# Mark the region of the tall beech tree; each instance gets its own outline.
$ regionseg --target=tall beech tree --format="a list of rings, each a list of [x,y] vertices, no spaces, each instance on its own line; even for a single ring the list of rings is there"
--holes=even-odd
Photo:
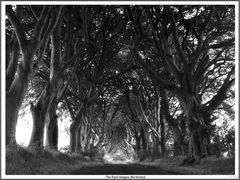
[[[189,131],[190,145],[189,157],[199,160],[202,157],[207,156],[208,128],[211,121],[211,117],[207,115],[212,112],[227,96],[226,95],[229,89],[234,83],[234,79],[233,75],[234,69],[231,52],[233,52],[234,38],[234,9],[230,6],[154,6],[134,6],[133,8],[127,7],[129,19],[132,21],[135,34],[133,44],[131,50],[135,58],[137,63],[141,65],[149,74],[152,79],[157,82],[159,86],[169,91],[176,96],[182,105],[186,116],[187,127]],[[173,82],[168,82],[145,62],[149,57],[146,50],[141,46],[146,38],[149,40],[158,55],[158,59],[162,61],[173,78]],[[228,71],[221,72],[215,76],[214,80],[227,74],[216,94],[205,104],[202,103],[201,90],[206,81],[211,84],[211,66],[214,66],[213,71],[225,67]],[[143,27],[144,23],[137,22],[144,15],[148,16],[147,27]],[[143,30],[148,28],[152,34],[148,38]],[[230,63],[226,63],[222,66],[221,62],[227,62],[230,58]]]
[[[53,112],[56,108],[56,103],[54,102],[57,97],[58,91],[60,87],[62,79],[61,70],[61,64],[60,43],[60,39],[61,21],[59,21],[62,7],[57,7],[55,16],[53,17],[54,21],[53,29],[50,32],[46,38],[49,39],[51,34],[51,55],[50,72],[50,76],[47,80],[46,86],[39,97],[35,105],[31,104],[31,110],[33,118],[33,128],[31,137],[29,147],[37,149],[43,147],[43,142],[44,126],[46,121],[47,114],[49,107]],[[48,117],[47,125],[47,131],[53,131],[54,125],[56,121],[56,117],[51,117],[55,115],[50,114]],[[50,139],[53,141],[53,137],[47,136],[47,146],[53,147],[53,142],[51,142]],[[51,133],[47,133],[48,135]]]
[[[46,29],[53,28],[50,24],[50,6],[44,6],[41,8],[41,12],[39,17],[36,23],[35,22],[33,33],[29,38],[25,31],[22,23],[21,16],[13,11],[12,6],[6,5],[6,12],[7,16],[13,27],[17,38],[19,47],[20,47],[21,53],[22,58],[20,62],[13,58],[9,64],[13,63],[14,65],[18,64],[15,74],[13,71],[12,76],[14,76],[12,82],[8,81],[10,85],[7,86],[6,103],[6,110],[7,108],[6,117],[6,144],[12,143],[16,142],[15,138],[16,126],[18,115],[19,109],[21,105],[27,89],[29,81],[32,75],[33,71],[33,62],[34,56],[39,47],[41,43],[47,36],[45,33],[50,31],[46,31]],[[22,8],[22,6],[18,6],[17,9]],[[21,10],[17,10],[18,13]],[[15,56],[19,56],[16,53]]]
[[[57,117],[56,112],[58,103],[63,100],[66,91],[75,74],[76,73],[70,73],[70,71],[75,72],[78,66],[77,65],[79,61],[85,54],[85,43],[80,40],[82,35],[80,34],[84,29],[84,25],[76,27],[75,21],[78,16],[71,16],[80,10],[81,14],[81,20],[84,19],[85,7],[79,9],[72,6],[65,6],[61,12],[62,6],[56,11],[56,20],[60,19],[56,27],[53,31],[51,35],[51,57],[47,58],[51,61],[46,60],[47,69],[46,67],[44,71],[41,70],[36,73],[39,76],[44,77],[47,84],[45,88],[49,90],[49,94],[44,94],[40,95],[39,100],[32,109],[34,114],[34,110],[38,110],[44,103],[44,108],[40,108],[42,117],[41,120],[41,124],[45,123],[46,127],[46,148],[53,149],[57,149],[58,134]],[[42,140],[43,134],[43,128],[40,133]],[[38,107],[39,103],[43,104]],[[76,49],[80,47],[80,50]]]

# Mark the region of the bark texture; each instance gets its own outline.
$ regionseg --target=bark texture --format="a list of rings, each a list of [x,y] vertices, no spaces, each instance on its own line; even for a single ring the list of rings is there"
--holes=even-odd
[[[50,88],[50,92],[51,92],[48,104],[48,109],[49,107],[47,114],[45,114],[46,122],[46,147],[50,149],[57,149],[56,140],[57,142],[58,136],[57,138],[58,133],[55,131],[59,128],[57,128],[57,117],[56,112],[58,103],[60,99],[59,98],[59,93],[61,89],[63,82],[62,68],[61,51],[60,40],[61,26],[61,22],[58,17],[57,20],[59,21],[54,29],[52,34],[51,35],[51,53],[50,74],[50,85],[49,83]],[[60,16],[59,12],[58,16]],[[58,10],[61,11],[61,9]]]
[[[18,115],[19,110],[26,93],[28,87],[28,83],[32,75],[33,69],[33,57],[37,49],[40,42],[40,38],[44,27],[47,20],[49,10],[48,6],[43,8],[39,20],[35,26],[33,38],[27,41],[21,21],[16,15],[13,11],[11,6],[6,6],[6,13],[14,29],[18,42],[20,48],[22,53],[22,60],[19,64],[14,79],[9,81],[13,82],[8,84],[9,90],[6,95],[6,110],[7,108],[6,117],[6,144],[15,143],[16,141],[15,137],[16,127]],[[17,63],[18,61],[13,62]],[[16,64],[14,65],[15,69]],[[17,54],[14,55],[17,56]],[[14,75],[14,70],[13,73]]]
[[[6,96],[6,144],[13,143],[17,142],[16,141],[15,137],[16,127],[18,117],[18,113],[26,93],[28,87],[28,83],[32,73],[32,60],[34,49],[35,48],[31,48],[29,49],[30,53],[24,52],[23,55],[23,59],[30,64],[24,63],[19,63],[17,73],[14,79],[10,89],[7,93]]]
[[[43,145],[44,129],[46,115],[48,108],[48,103],[50,95],[49,90],[48,88],[44,89],[36,104],[35,105],[31,104],[31,110],[33,121],[33,125],[31,137],[30,142],[28,146],[30,148],[37,152],[41,151],[43,149]]]
[[[79,137],[77,137],[79,134],[80,123],[79,121],[76,121],[72,122],[72,123],[70,127],[70,150],[72,153],[76,152],[77,147],[79,139]]]
[[[46,142],[45,147],[49,149],[52,149],[57,150],[58,148],[57,143],[58,145],[58,127],[56,111],[56,104],[54,103],[52,103],[47,112],[46,117],[45,115],[46,121]]]

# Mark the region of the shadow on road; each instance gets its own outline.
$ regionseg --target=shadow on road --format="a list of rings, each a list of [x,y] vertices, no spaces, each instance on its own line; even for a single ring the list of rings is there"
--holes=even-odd
[[[104,165],[99,165],[92,167],[83,167],[72,172],[71,174],[74,175],[175,175],[180,173],[170,172],[172,171],[167,171],[157,167],[149,166],[137,164],[102,164]]]

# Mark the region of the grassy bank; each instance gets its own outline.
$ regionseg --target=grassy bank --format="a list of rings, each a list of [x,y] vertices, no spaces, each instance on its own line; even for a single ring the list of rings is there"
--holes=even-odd
[[[8,147],[6,150],[6,174],[9,175],[45,175],[49,174],[54,175],[66,175],[70,173],[73,169],[79,168],[83,166],[88,166],[95,165],[98,163],[91,162],[89,159],[78,154],[65,154],[60,152],[52,151],[48,151],[44,150],[37,154],[29,149],[18,146]]]
[[[152,161],[147,160],[140,163],[142,164],[156,166],[166,170],[170,170],[179,173],[194,175],[204,175],[208,174],[217,175],[234,175],[235,171],[235,163],[234,158],[230,158],[220,157],[221,158],[211,157],[203,158],[199,163],[191,165],[182,165],[183,162],[185,158],[184,156],[178,156],[176,157],[172,157],[164,159],[159,159]]]
[[[90,167],[92,166],[103,165],[103,163],[97,162],[93,162],[88,158],[78,154],[65,154],[60,152],[52,151],[48,151],[44,150],[39,153],[34,152],[29,149],[18,146],[8,147],[6,150],[6,174],[9,175],[69,175],[73,171],[82,167]],[[158,167],[164,170],[174,172],[181,174],[198,175],[214,174],[215,175],[234,175],[234,159],[221,157],[222,158],[211,157],[205,158],[201,160],[198,164],[188,165],[181,165],[186,157],[180,156],[163,159],[159,159],[152,161],[148,160],[138,163],[140,164]]]

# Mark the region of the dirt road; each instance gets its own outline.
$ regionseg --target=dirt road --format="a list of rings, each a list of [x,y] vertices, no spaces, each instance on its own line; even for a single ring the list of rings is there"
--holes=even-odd
[[[178,174],[170,171],[166,171],[162,169],[156,167],[143,165],[137,164],[102,164],[104,165],[99,165],[92,167],[83,167],[72,172],[71,174],[74,175],[175,175]]]

